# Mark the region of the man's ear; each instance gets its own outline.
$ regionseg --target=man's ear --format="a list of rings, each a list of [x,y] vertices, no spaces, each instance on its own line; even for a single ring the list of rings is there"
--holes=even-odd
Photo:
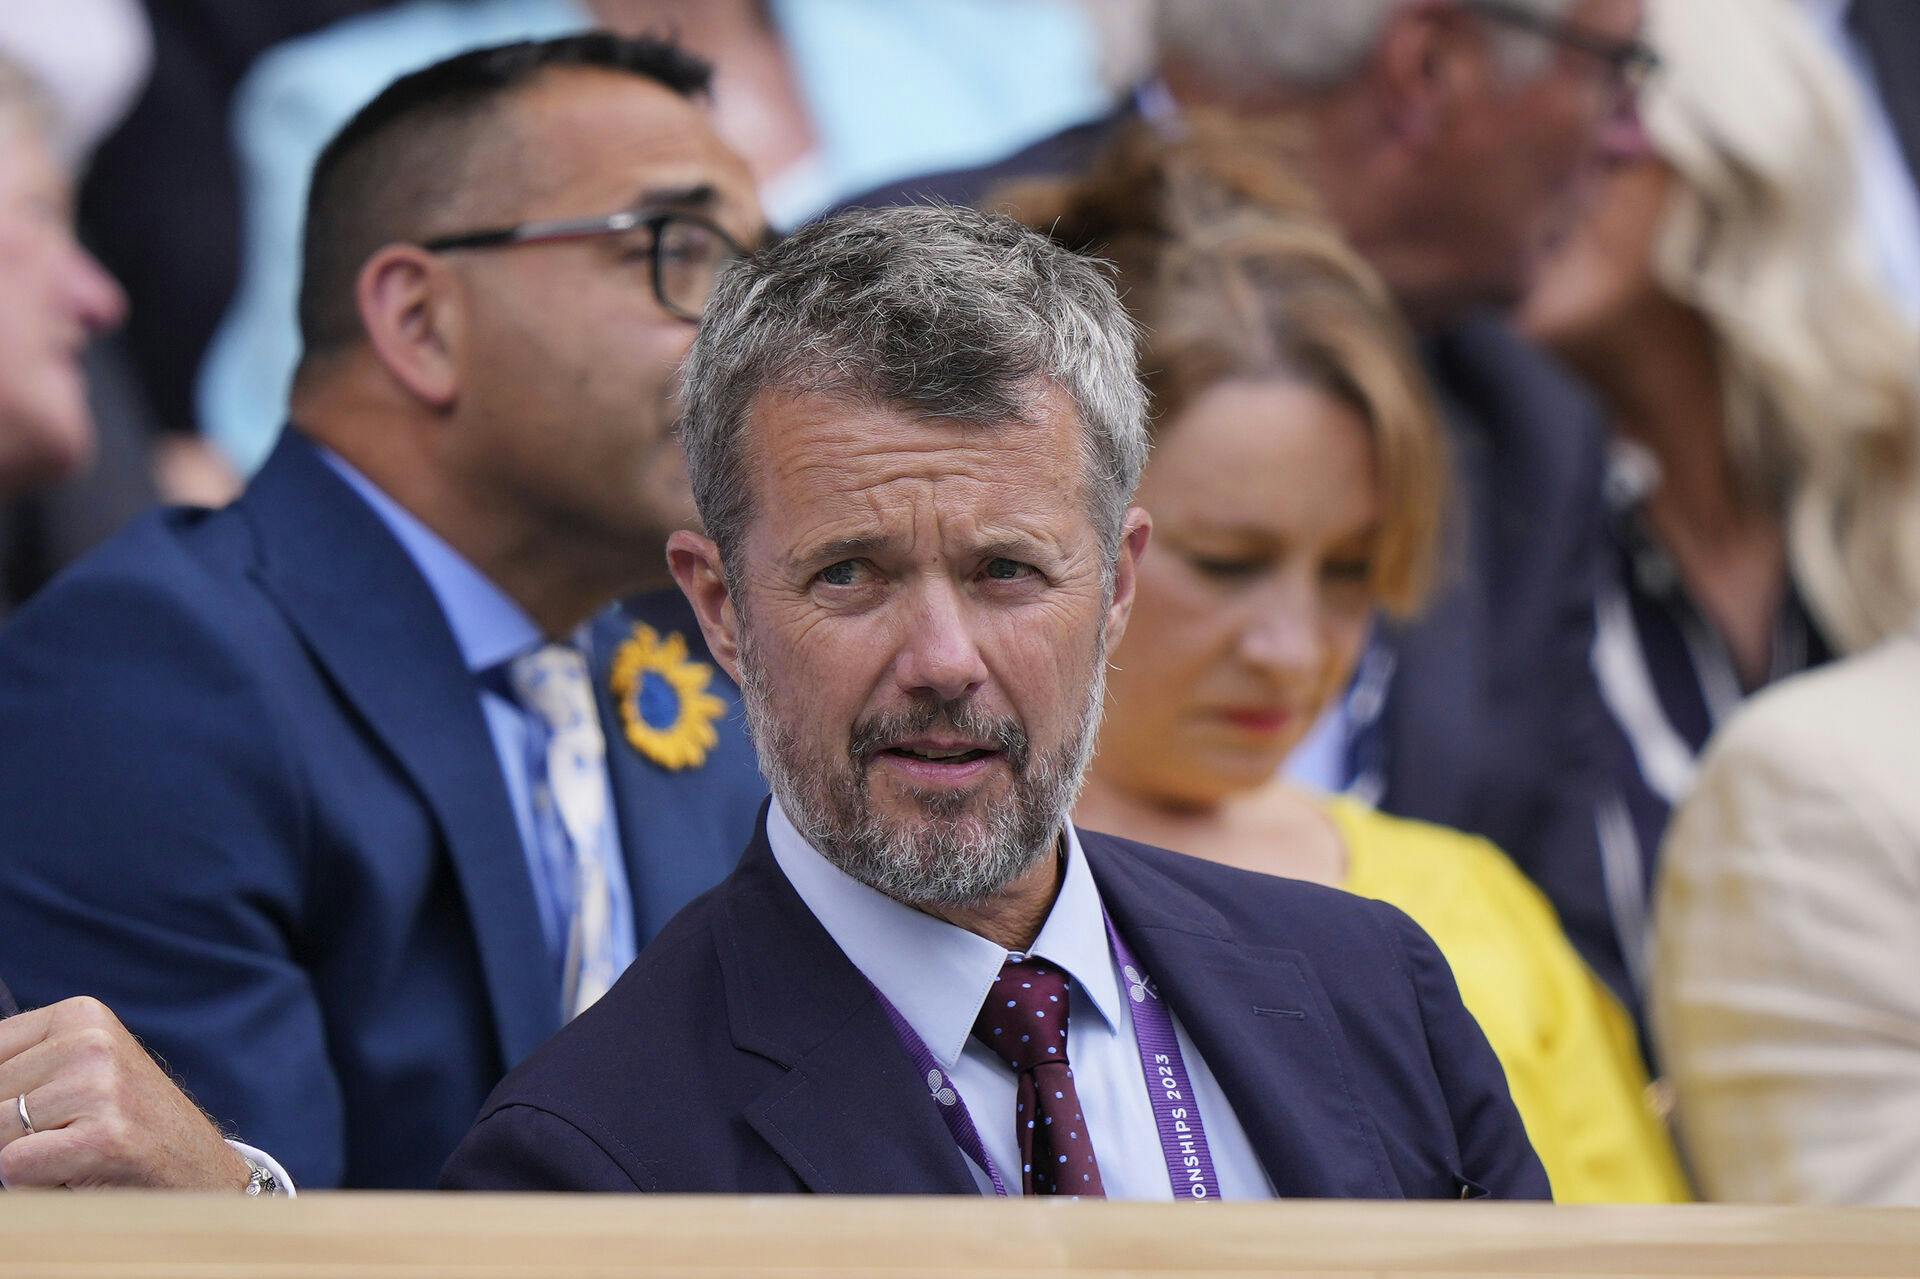
[[[1395,10],[1386,21],[1365,74],[1374,79],[1375,100],[1382,104],[1381,119],[1393,138],[1404,146],[1422,150],[1443,132],[1464,98],[1481,89],[1490,70],[1488,41],[1478,19],[1443,0],[1418,0]]]
[[[710,652],[737,685],[741,681],[739,661],[739,614],[731,598],[717,545],[707,536],[682,528],[670,534],[667,545],[668,564],[673,577],[694,610]]]
[[[1133,507],[1127,513],[1124,521],[1121,548],[1115,564],[1113,593],[1107,616],[1107,649],[1109,654],[1118,648],[1128,623],[1135,597],[1139,564],[1146,550],[1151,535],[1151,517],[1143,508]]]
[[[459,396],[458,349],[463,320],[455,276],[443,260],[415,245],[393,244],[376,251],[362,266],[356,278],[356,306],[371,347],[390,375],[411,394],[435,410],[451,409]]]

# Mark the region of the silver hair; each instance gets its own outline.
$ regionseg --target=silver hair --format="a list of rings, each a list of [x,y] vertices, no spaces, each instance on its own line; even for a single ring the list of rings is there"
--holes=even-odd
[[[1394,13],[1415,0],[1159,0],[1156,16],[1156,43],[1162,60],[1176,58],[1195,66],[1226,90],[1254,94],[1277,86],[1319,90],[1342,83],[1362,68]],[[1504,72],[1517,78],[1537,73],[1552,54],[1551,44],[1537,36],[1490,23]],[[1563,17],[1577,0],[1507,0],[1549,18]],[[1457,0],[1461,8],[1473,9],[1475,0]]]
[[[1025,419],[1037,395],[1049,386],[1065,390],[1081,418],[1090,508],[1111,565],[1118,554],[1122,524],[1147,453],[1146,400],[1136,369],[1136,328],[1119,301],[1105,264],[1072,253],[1007,218],[947,204],[844,212],[804,226],[768,249],[726,268],[707,305],[699,333],[683,369],[682,436],[695,500],[707,532],[718,546],[730,580],[751,508],[746,428],[755,403],[768,392],[820,394],[903,408],[917,415],[992,426]]]

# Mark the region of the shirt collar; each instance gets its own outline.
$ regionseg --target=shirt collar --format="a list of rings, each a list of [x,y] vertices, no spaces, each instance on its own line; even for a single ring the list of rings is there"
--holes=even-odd
[[[775,860],[806,905],[862,974],[891,1002],[946,1070],[953,1069],[966,1045],[980,1006],[1009,953],[996,943],[903,904],[850,877],[813,848],[795,828],[775,796],[767,818],[768,841]],[[1112,1031],[1122,1002],[1108,947],[1103,909],[1074,826],[1066,829],[1067,860],[1060,891],[1029,954],[1046,958],[1067,971],[1081,997],[1075,1010],[1091,1004],[1098,1020],[1080,1019],[1073,1028]]]
[[[539,646],[545,640],[539,628],[521,607],[461,554],[343,458],[324,446],[317,446],[323,459],[371,508],[398,541],[427,582],[449,624],[469,671],[479,673]]]
[[[1081,998],[1074,1008],[1084,1008],[1089,1000],[1108,1031],[1115,1029],[1123,1002],[1107,933],[1105,911],[1074,825],[1065,824],[1067,859],[1061,887],[1053,907],[1029,953],[1051,961],[1073,976]]]

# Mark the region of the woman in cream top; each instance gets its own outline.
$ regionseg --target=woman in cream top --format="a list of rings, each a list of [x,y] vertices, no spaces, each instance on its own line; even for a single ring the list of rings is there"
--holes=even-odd
[[[1576,956],[1545,900],[1492,845],[1447,830],[1380,817],[1344,800],[1326,801],[1279,780],[1284,759],[1347,684],[1378,613],[1406,614],[1419,604],[1434,556],[1445,470],[1437,419],[1403,331],[1376,278],[1308,207],[1304,196],[1228,136],[1195,126],[1180,145],[1133,138],[1080,184],[1010,192],[1009,200],[1029,223],[1116,262],[1130,307],[1146,329],[1142,369],[1155,400],[1156,444],[1137,498],[1155,520],[1126,639],[1111,655],[1108,711],[1077,822],[1245,868],[1337,885],[1397,904],[1433,935],[1507,1072],[1515,1101],[1561,1201],[1662,1201],[1687,1197],[1670,1141],[1645,1102],[1646,1081],[1628,1019]]]

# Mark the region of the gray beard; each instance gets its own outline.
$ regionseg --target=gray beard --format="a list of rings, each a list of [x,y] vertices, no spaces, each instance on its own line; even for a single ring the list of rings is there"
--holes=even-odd
[[[918,701],[907,710],[858,723],[840,766],[823,769],[807,757],[796,736],[776,715],[744,618],[740,651],[743,702],[761,766],[787,817],[811,845],[844,873],[895,900],[918,907],[974,907],[990,900],[1055,851],[1062,827],[1081,789],[1094,749],[1104,701],[1106,667],[1104,637],[1093,657],[1086,699],[1075,732],[1057,748],[1036,755],[1018,721],[985,715],[969,702]],[[887,743],[937,728],[992,745],[1004,754],[1014,778],[1012,802],[989,805],[985,814],[969,814],[975,794],[949,791],[917,795],[919,816],[892,823],[875,811],[866,773],[871,759]]]

